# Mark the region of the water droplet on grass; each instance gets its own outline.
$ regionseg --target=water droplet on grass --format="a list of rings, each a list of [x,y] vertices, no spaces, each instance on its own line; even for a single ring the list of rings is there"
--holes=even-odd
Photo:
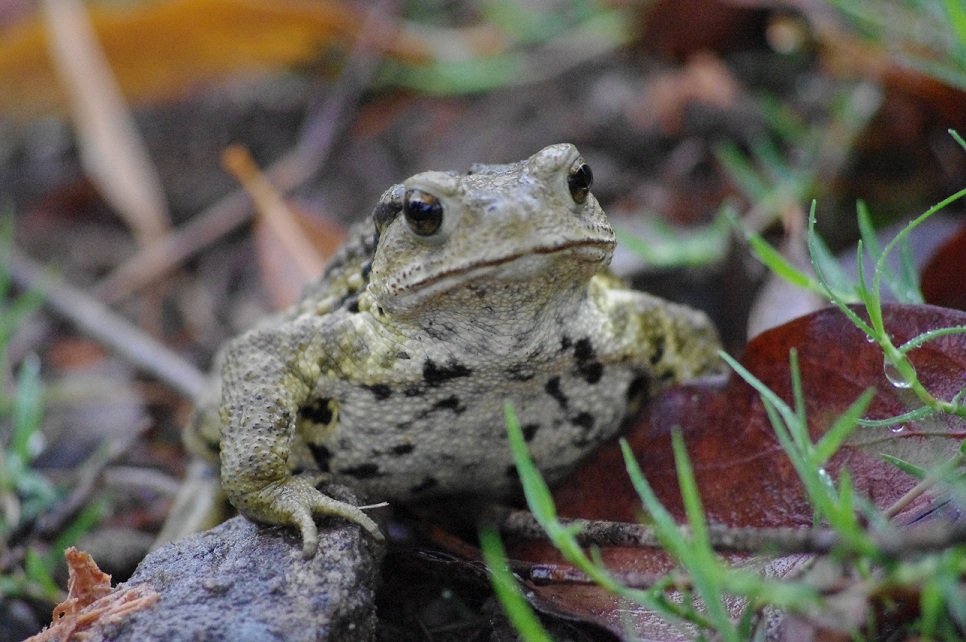
[[[913,384],[913,380],[902,375],[898,368],[886,357],[883,365],[884,373],[886,377],[894,387],[902,389],[910,388]],[[912,364],[905,360],[909,368],[912,368]]]

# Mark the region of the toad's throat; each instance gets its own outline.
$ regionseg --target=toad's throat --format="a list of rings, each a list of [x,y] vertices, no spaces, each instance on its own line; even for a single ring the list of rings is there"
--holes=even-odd
[[[534,248],[493,259],[477,261],[432,274],[423,279],[407,285],[403,289],[412,292],[430,288],[437,291],[446,288],[442,285],[448,282],[461,283],[474,272],[485,271],[536,255],[549,255],[561,253],[568,253],[584,262],[593,262],[605,267],[616,244],[616,240],[592,239]]]

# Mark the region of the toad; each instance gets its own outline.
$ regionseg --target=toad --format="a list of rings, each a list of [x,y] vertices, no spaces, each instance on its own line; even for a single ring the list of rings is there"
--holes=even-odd
[[[300,531],[306,557],[317,552],[316,516],[341,516],[381,538],[377,525],[359,507],[327,497],[313,483],[321,474],[356,487],[377,500],[408,501],[464,493],[500,496],[518,485],[504,420],[504,402],[513,404],[535,463],[550,484],[561,481],[591,449],[615,435],[632,401],[674,383],[720,369],[718,335],[705,314],[626,287],[607,271],[617,240],[592,191],[592,171],[572,144],[556,144],[512,165],[475,165],[467,174],[433,171],[419,173],[385,191],[367,225],[355,228],[352,237],[293,309],[231,341],[223,353],[218,402],[196,414],[195,433],[219,442],[222,484],[228,498],[243,515],[260,522],[292,526]]]

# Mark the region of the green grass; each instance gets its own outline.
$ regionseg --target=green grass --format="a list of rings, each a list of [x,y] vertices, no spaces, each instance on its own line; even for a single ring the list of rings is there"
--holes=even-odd
[[[0,598],[22,596],[54,602],[63,594],[52,578],[53,569],[63,557],[63,552],[100,521],[104,506],[98,503],[88,506],[57,536],[51,545],[34,545],[34,528],[39,518],[55,508],[65,495],[64,489],[56,487],[33,463],[43,447],[42,427],[44,404],[44,387],[41,381],[39,360],[32,355],[21,363],[14,379],[0,386],[0,562]],[[6,269],[11,243],[11,216],[0,220],[0,372],[10,371],[7,361],[7,344],[14,332],[42,303],[42,292],[28,292],[14,297]]]
[[[829,0],[829,4],[865,39],[890,51],[898,62],[951,86],[966,90],[966,7],[961,0]]]
[[[633,38],[633,25],[628,11],[593,0],[574,0],[566,8],[541,11],[512,0],[487,0],[478,6],[484,18],[481,23],[503,38],[504,44],[492,51],[469,47],[465,36],[432,23],[441,14],[436,6],[422,7],[417,1],[408,9],[419,28],[419,32],[433,50],[433,60],[416,65],[384,60],[380,82],[387,85],[404,87],[428,94],[445,95],[485,92],[522,83],[534,82],[557,75],[569,67],[628,43]]]

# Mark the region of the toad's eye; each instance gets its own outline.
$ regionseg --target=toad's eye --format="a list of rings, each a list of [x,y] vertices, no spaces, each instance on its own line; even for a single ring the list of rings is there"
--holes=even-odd
[[[570,193],[574,201],[579,204],[584,203],[590,191],[593,181],[593,174],[590,167],[582,158],[578,158],[570,167],[567,180]]]
[[[408,225],[413,232],[420,236],[429,236],[438,231],[442,223],[443,215],[443,207],[437,198],[431,194],[417,189],[411,189],[406,192],[403,205],[403,212]]]

